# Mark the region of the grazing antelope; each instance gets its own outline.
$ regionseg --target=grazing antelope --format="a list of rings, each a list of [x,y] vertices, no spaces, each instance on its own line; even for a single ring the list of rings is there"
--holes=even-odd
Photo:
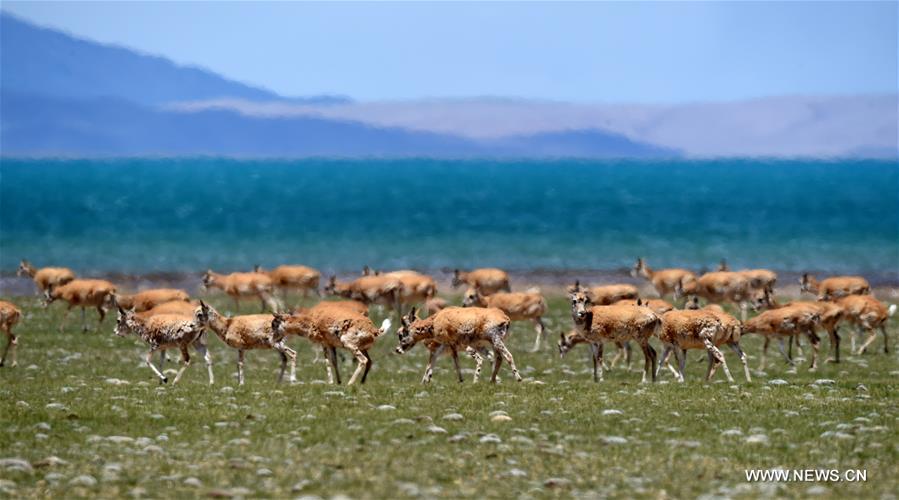
[[[106,313],[106,307],[116,290],[113,284],[105,280],[85,279],[76,279],[63,285],[50,288],[44,291],[43,307],[47,307],[53,302],[60,299],[67,302],[67,308],[60,323],[59,331],[62,332],[72,308],[76,306],[80,307],[82,312],[83,332],[88,330],[85,313],[85,307],[95,307],[99,315],[98,325],[104,320]]]
[[[745,321],[752,297],[752,292],[749,279],[740,272],[716,271],[707,273],[699,277],[691,287],[687,287],[681,284],[677,285],[680,293],[684,295],[691,295],[703,298],[709,302],[718,303],[730,302],[741,310],[741,319]]]
[[[766,337],[775,337],[778,341],[779,348],[787,363],[794,367],[793,359],[786,353],[784,337],[804,334],[809,337],[813,350],[810,371],[816,370],[819,339],[815,332],[821,319],[817,309],[800,304],[782,307],[778,309],[769,309],[743,323],[743,334],[756,333]],[[763,347],[760,365],[760,369],[764,370],[766,365],[767,348]]]
[[[324,289],[326,294],[338,296],[348,299],[355,300],[367,305],[377,304],[393,309],[398,315],[401,308],[400,304],[403,286],[402,282],[395,277],[381,276],[364,276],[347,283],[338,282],[333,274]]]
[[[886,327],[887,320],[895,314],[896,305],[886,305],[870,295],[848,295],[837,300],[837,305],[843,308],[846,320],[853,324],[857,330],[863,329],[869,332],[868,337],[859,348],[856,354],[862,355],[876,338],[875,329],[880,329],[884,338],[884,353],[889,353],[888,335]]]
[[[590,296],[591,300],[594,305],[610,305],[623,300],[635,300],[639,298],[639,292],[635,286],[627,284],[616,284],[597,286],[587,289],[583,288],[577,280],[574,285],[568,287],[567,292],[571,293],[579,291],[586,291]]]
[[[865,278],[858,276],[840,276],[827,278],[819,282],[814,276],[808,273],[804,273],[800,279],[801,291],[810,293],[817,294],[819,300],[834,300],[849,295],[866,295],[871,293],[870,285]]]
[[[595,345],[594,351],[599,367],[598,381],[603,380],[602,359],[603,351],[602,344],[606,342],[627,342],[633,340],[640,345],[644,355],[644,366],[642,382],[646,382],[648,376],[656,381],[656,352],[649,343],[649,339],[661,328],[661,318],[647,307],[623,305],[593,306],[586,291],[579,291],[569,295],[571,302],[571,311],[576,329],[568,335],[562,335],[559,344],[560,355],[564,355],[575,343],[575,337],[578,336]]]
[[[694,273],[685,269],[675,268],[654,270],[649,267],[642,258],[638,258],[630,274],[635,277],[639,275],[650,281],[653,286],[662,299],[669,294],[673,294],[675,299],[678,298],[678,285],[689,290],[696,278]]]
[[[322,297],[319,288],[321,273],[317,270],[306,266],[298,265],[281,265],[270,271],[266,271],[258,265],[254,267],[254,272],[268,274],[271,279],[273,286],[281,290],[285,298],[287,293],[291,289],[303,292],[303,299],[308,296],[309,291],[314,292],[317,296]]]
[[[530,292],[500,292],[486,296],[482,295],[477,288],[469,288],[466,292],[463,299],[463,307],[475,306],[489,308],[496,308],[502,310],[512,321],[529,320],[534,323],[536,331],[536,338],[532,353],[540,350],[542,340],[545,334],[545,327],[541,317],[546,313],[547,307],[545,300],[540,293]]]
[[[11,361],[10,367],[17,367],[16,351],[18,340],[16,335],[12,332],[12,328],[18,323],[22,315],[20,310],[13,304],[9,302],[0,300],[0,326],[7,338],[7,342],[0,363],[0,367],[4,366],[6,361],[7,355],[9,352]]]
[[[501,269],[491,268],[482,268],[466,272],[455,269],[452,281],[452,287],[456,288],[464,284],[477,289],[484,295],[489,295],[501,291],[511,292],[509,277],[507,273]]]
[[[115,334],[122,337],[132,333],[148,344],[149,350],[146,356],[146,363],[159,378],[161,383],[167,383],[168,379],[152,362],[152,357],[155,352],[177,347],[181,353],[182,364],[173,381],[173,385],[177,384],[184,372],[190,365],[190,357],[188,349],[190,345],[205,359],[207,367],[210,385],[214,384],[212,360],[204,341],[203,326],[196,317],[191,318],[178,314],[166,314],[144,315],[147,313],[136,313],[119,307]]]
[[[290,383],[296,382],[295,370],[296,366],[296,352],[287,346],[283,335],[275,333],[272,329],[272,323],[273,315],[262,314],[227,317],[222,315],[212,307],[201,301],[200,307],[196,312],[196,320],[201,327],[205,326],[211,329],[224,343],[238,352],[237,372],[239,385],[244,385],[244,373],[243,366],[246,351],[256,349],[271,349],[277,351],[281,358],[281,366],[278,381],[283,381],[284,374],[288,360],[290,361]]]
[[[113,294],[111,297],[115,305],[125,309],[129,309],[135,312],[142,312],[150,310],[159,305],[169,302],[190,302],[190,297],[184,290],[176,289],[149,289],[130,295],[125,295]]]
[[[677,378],[679,382],[684,382],[684,375],[686,360],[686,351],[690,349],[706,349],[708,357],[708,364],[706,376],[707,381],[711,380],[718,366],[722,366],[726,377],[729,382],[734,382],[723,355],[717,346],[726,342],[730,339],[731,332],[727,330],[715,314],[711,311],[693,310],[675,310],[665,313],[662,317],[662,326],[659,337],[664,347],[657,373],[673,351],[677,360],[679,368]]]
[[[285,314],[275,315],[272,321],[272,330],[278,335],[299,335],[322,346],[323,351],[330,364],[328,373],[329,383],[334,383],[335,375],[337,384],[341,383],[336,357],[336,348],[343,348],[351,352],[358,362],[356,368],[347,385],[353,385],[361,373],[360,384],[364,384],[373,363],[369,353],[376,340],[390,329],[391,323],[388,318],[383,321],[380,328],[376,328],[368,317],[345,308],[327,308],[313,309],[289,315]]]
[[[751,289],[763,291],[773,294],[774,290],[774,286],[777,280],[777,274],[771,270],[763,269],[744,269],[737,272],[748,278]],[[717,271],[724,272],[730,271],[726,262],[726,260],[722,259],[717,270]]]
[[[818,325],[821,330],[827,333],[830,340],[830,352],[826,362],[840,363],[840,348],[839,323],[844,317],[844,307],[832,302],[822,301],[792,301],[785,304],[780,304],[775,297],[764,291],[756,299],[756,309],[777,309],[788,306],[796,305],[816,309],[820,317]],[[766,346],[770,339],[766,337]],[[794,336],[789,339],[794,341]],[[792,354],[791,350],[787,352]]]
[[[16,274],[20,276],[26,275],[32,278],[38,289],[38,293],[41,294],[50,288],[63,285],[75,279],[75,273],[68,268],[60,267],[54,267],[36,268],[27,261],[23,259],[20,264]]]
[[[260,301],[263,312],[267,305],[272,312],[277,312],[281,309],[278,301],[272,296],[273,290],[272,281],[268,274],[253,272],[237,272],[225,275],[208,270],[203,277],[203,285],[204,289],[217,288],[222,290],[234,300],[235,306],[235,311],[239,311],[240,297],[257,297]]]
[[[423,319],[417,318],[415,307],[408,315],[401,317],[401,324],[397,331],[399,342],[396,352],[402,354],[421,342],[427,342],[431,354],[421,383],[429,383],[432,376],[434,363],[442,350],[439,346],[450,347],[458,373],[457,350],[461,348],[473,356],[477,364],[473,382],[477,382],[482,368],[483,358],[477,350],[481,345],[492,347],[494,354],[494,364],[491,380],[494,384],[504,358],[510,366],[516,380],[520,382],[522,378],[511,354],[505,344],[511,320],[503,311],[495,308],[467,307],[447,307],[436,314]]]

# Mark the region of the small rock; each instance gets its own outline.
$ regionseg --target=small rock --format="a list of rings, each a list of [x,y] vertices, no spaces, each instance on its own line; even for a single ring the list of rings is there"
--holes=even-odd
[[[769,439],[766,435],[762,434],[755,434],[747,437],[744,441],[748,444],[768,444]]]
[[[547,488],[567,488],[570,484],[570,480],[562,478],[549,478],[544,481],[543,485]]]
[[[273,471],[267,468],[261,468],[256,471],[257,476],[264,477],[271,476],[273,475]]]
[[[198,478],[194,477],[187,477],[183,482],[185,485],[193,487],[198,487],[196,488],[202,487],[202,483]]]
[[[627,444],[627,439],[623,437],[617,436],[605,436],[600,439],[604,444]]]
[[[51,429],[51,425],[45,422],[40,422],[34,426],[36,429],[46,431],[50,431]]]
[[[723,436],[729,436],[727,437],[736,436],[740,436],[744,433],[741,430],[737,429],[727,429],[720,434]]]
[[[479,439],[480,444],[481,443],[492,443],[497,444],[502,442],[499,436],[495,434],[487,434],[483,436]]]
[[[72,479],[69,483],[70,485],[77,486],[93,487],[97,484],[97,480],[93,476],[89,475],[81,475]]]
[[[527,473],[523,470],[517,468],[513,468],[506,472],[504,475],[508,477],[526,477]]]
[[[11,471],[18,471],[31,473],[33,469],[31,464],[25,460],[17,458],[5,458],[0,460],[0,468]]]
[[[396,407],[392,405],[386,404],[384,404],[377,407],[377,409],[381,411],[389,411],[396,410]]]
[[[617,415],[621,415],[624,413],[620,410],[614,409],[607,409],[602,412],[602,415],[607,416]]]
[[[507,422],[512,420],[512,418],[507,415],[496,415],[491,418],[491,421],[496,422]]]
[[[448,432],[444,428],[434,425],[430,425],[432,426],[427,427],[428,432],[440,434],[444,434]]]
[[[45,406],[46,409],[57,410],[65,410],[66,406],[60,403],[50,403]]]
[[[497,416],[508,416],[508,415],[505,411],[499,410],[498,410],[490,413],[489,415],[491,418]]]
[[[109,441],[118,444],[131,443],[135,440],[133,438],[126,436],[108,436],[106,439]]]
[[[813,384],[816,385],[825,385],[830,386],[828,385],[833,385],[836,383],[835,380],[829,379],[816,379]]]
[[[415,424],[415,421],[411,419],[405,418],[399,418],[401,419],[397,419],[392,422],[393,425],[410,425]]]
[[[454,421],[460,421],[464,419],[464,416],[458,413],[450,413],[443,416],[443,420]]]
[[[52,467],[63,465],[66,465],[68,462],[59,458],[55,456],[49,456],[45,458],[32,464],[35,468]]]
[[[783,379],[773,379],[768,382],[769,385],[786,385],[790,383]]]

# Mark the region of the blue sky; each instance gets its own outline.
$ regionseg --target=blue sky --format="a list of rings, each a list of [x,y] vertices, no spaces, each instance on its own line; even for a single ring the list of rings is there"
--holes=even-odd
[[[573,3],[297,3],[187,2],[3,2],[3,9],[28,20],[102,42],[119,44],[168,57],[180,63],[199,65],[238,80],[265,87],[285,95],[342,94],[365,100],[435,97],[504,96],[587,102],[680,102],[741,99],[775,95],[823,95],[897,92],[898,11],[896,2],[766,3],[759,2]]]

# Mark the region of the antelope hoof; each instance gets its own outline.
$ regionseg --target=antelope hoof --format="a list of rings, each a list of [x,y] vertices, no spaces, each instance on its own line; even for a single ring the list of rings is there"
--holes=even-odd
[[[168,378],[166,377],[164,377],[160,379],[160,384],[167,384],[168,382]]]

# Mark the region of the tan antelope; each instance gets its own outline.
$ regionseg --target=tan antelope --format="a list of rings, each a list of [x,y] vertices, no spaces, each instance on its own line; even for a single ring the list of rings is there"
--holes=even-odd
[[[482,268],[466,272],[455,269],[452,280],[452,287],[456,288],[464,284],[477,289],[484,295],[489,295],[501,291],[511,292],[509,277],[507,273],[501,269],[491,268]]]
[[[23,259],[20,263],[17,272],[17,276],[26,276],[31,277],[38,289],[38,293],[42,294],[47,290],[53,287],[63,285],[75,279],[77,275],[71,270],[64,267],[54,267],[36,268],[27,261]]]
[[[341,383],[336,356],[336,347],[350,351],[358,362],[356,369],[347,384],[352,386],[361,374],[360,384],[364,384],[373,365],[369,352],[377,339],[389,330],[391,323],[389,319],[385,319],[379,328],[375,327],[371,320],[366,316],[345,308],[335,307],[316,308],[292,314],[275,315],[272,322],[272,329],[278,335],[298,335],[321,346],[330,364],[328,373],[329,383]]]
[[[846,320],[855,326],[859,330],[863,329],[869,333],[868,337],[855,353],[863,354],[876,338],[875,329],[880,329],[884,338],[884,353],[889,353],[888,335],[886,325],[888,319],[894,315],[896,310],[896,304],[888,306],[870,295],[848,295],[837,300],[837,305],[843,309]]]
[[[254,272],[237,272],[226,275],[207,270],[202,281],[204,289],[217,288],[223,291],[233,299],[235,306],[235,312],[239,311],[241,297],[255,297],[260,300],[262,312],[268,306],[271,311],[278,312],[281,306],[273,296],[273,286],[271,278],[267,274]]]
[[[367,316],[369,313],[369,307],[365,304],[359,301],[353,300],[343,300],[329,301],[321,301],[310,308],[299,307],[294,309],[294,312],[299,313],[311,309],[336,308],[353,312]]]
[[[68,305],[60,324],[59,329],[62,333],[69,315],[73,307],[80,307],[82,312],[83,332],[88,330],[85,313],[85,307],[95,307],[99,315],[98,325],[104,320],[107,310],[106,308],[116,290],[113,284],[105,280],[85,279],[76,279],[65,284],[44,290],[44,297],[43,306],[47,307],[56,300],[64,300]]]
[[[594,352],[597,357],[599,371],[598,380],[603,381],[602,357],[603,353],[603,344],[607,342],[623,342],[634,341],[640,345],[644,355],[644,366],[642,382],[646,382],[648,377],[656,381],[656,352],[649,343],[650,338],[658,332],[661,327],[661,318],[647,307],[623,305],[593,306],[586,292],[580,291],[569,295],[575,330],[567,336],[563,334],[559,344],[560,355],[564,355],[575,343],[575,336],[583,337],[586,341],[596,345]]]
[[[267,271],[257,265],[254,269],[254,272],[267,274],[271,279],[273,286],[282,291],[282,294],[286,297],[287,292],[291,290],[301,291],[305,299],[310,291],[314,292],[317,296],[321,296],[319,289],[321,273],[317,270],[303,265],[281,265],[269,271]]]
[[[203,326],[196,317],[192,318],[177,314],[159,314],[142,317],[140,313],[136,313],[119,307],[115,334],[122,337],[132,333],[148,344],[149,348],[146,357],[146,363],[159,378],[161,383],[167,383],[168,379],[152,362],[152,357],[155,352],[173,348],[178,348],[181,354],[182,365],[175,377],[173,384],[177,384],[184,372],[190,365],[190,356],[188,348],[192,345],[195,349],[205,360],[207,367],[210,385],[214,384],[212,359],[203,340]]]
[[[745,269],[736,271],[744,276],[749,280],[750,288],[772,294],[774,293],[774,286],[777,280],[777,274],[773,271],[766,269]],[[717,270],[724,272],[730,271],[725,260],[722,259]]]
[[[579,291],[586,291],[590,296],[591,300],[594,305],[610,305],[623,300],[635,300],[639,298],[639,292],[635,286],[627,284],[614,284],[597,286],[589,288],[583,288],[578,281],[566,290],[571,293]]]
[[[17,367],[16,351],[18,343],[18,337],[12,332],[12,328],[18,323],[22,316],[21,311],[11,302],[0,300],[0,327],[7,337],[7,341],[0,363],[0,367],[4,366],[9,353],[11,361],[10,367]]]
[[[793,359],[786,353],[784,338],[790,336],[798,336],[804,334],[809,337],[813,350],[810,371],[816,370],[819,339],[815,332],[821,319],[817,309],[801,305],[794,305],[773,309],[769,309],[743,323],[743,334],[756,333],[768,338],[773,337],[777,339],[779,348],[787,363],[794,367]],[[763,347],[760,365],[760,369],[764,370],[766,365],[767,346]]]
[[[278,381],[282,382],[288,360],[290,361],[290,383],[296,383],[296,351],[287,346],[283,335],[275,333],[272,329],[273,315],[265,314],[247,315],[228,317],[222,315],[212,307],[201,301],[200,306],[196,313],[196,319],[199,325],[210,328],[228,346],[237,350],[238,355],[237,372],[239,386],[244,384],[244,367],[245,351],[259,349],[269,349],[277,351],[281,358],[281,366]]]
[[[182,301],[170,301],[158,305],[147,311],[136,313],[136,316],[145,319],[153,316],[166,314],[167,315],[179,315],[193,320],[196,310],[199,306],[199,301],[193,301],[188,302]],[[169,348],[165,348],[160,351],[160,362],[159,367],[161,371],[166,361],[166,350]],[[204,333],[198,341],[202,343],[205,348],[206,342],[206,336]]]
[[[621,305],[640,306],[647,307],[661,317],[665,313],[674,309],[673,305],[661,299],[641,299],[639,298],[635,300],[631,299],[623,299],[609,305]],[[606,368],[608,370],[613,369],[623,356],[627,369],[630,370],[631,362],[631,347],[629,342],[622,345],[616,344],[618,348],[615,355]]]
[[[748,309],[752,301],[752,290],[749,279],[741,273],[725,271],[716,271],[703,274],[690,287],[678,285],[679,293],[685,296],[697,296],[710,302],[720,304],[730,302],[741,311],[741,320],[745,321]]]
[[[839,276],[827,278],[819,282],[814,276],[808,273],[804,273],[800,279],[801,291],[816,294],[820,300],[834,300],[849,295],[865,295],[870,294],[871,290],[869,283],[865,278],[858,276]]]
[[[377,304],[395,310],[398,315],[401,310],[401,300],[403,285],[401,281],[395,277],[381,276],[362,276],[348,283],[337,282],[336,277],[332,275],[324,289],[325,293],[361,302],[367,305]]]
[[[696,278],[694,272],[679,268],[674,268],[654,270],[650,268],[642,258],[638,258],[631,272],[632,276],[641,276],[648,280],[653,286],[662,299],[669,294],[674,295],[675,300],[678,296],[677,289],[678,285],[689,290]]]
[[[537,292],[499,292],[488,296],[482,295],[477,288],[469,288],[466,292],[463,299],[463,307],[469,307],[474,306],[488,308],[496,308],[501,310],[513,321],[531,321],[535,324],[536,334],[535,343],[532,352],[536,352],[540,350],[542,340],[545,334],[545,327],[541,317],[547,312],[547,305],[542,295]]]
[[[672,310],[662,315],[662,327],[659,334],[659,338],[664,346],[657,373],[673,351],[677,359],[679,368],[677,377],[679,382],[684,382],[684,375],[686,360],[686,351],[692,349],[706,349],[708,357],[708,364],[706,376],[707,381],[711,380],[718,366],[722,366],[726,377],[729,382],[733,380],[723,355],[716,345],[729,341],[730,335],[716,315],[712,311],[692,310]]]
[[[477,350],[486,345],[494,350],[494,365],[490,381],[494,384],[503,360],[509,364],[516,380],[521,382],[522,378],[512,356],[505,344],[511,320],[503,311],[495,308],[467,307],[469,308],[447,307],[436,314],[419,320],[414,307],[407,315],[402,317],[400,326],[397,331],[399,343],[395,351],[401,354],[408,351],[420,342],[426,342],[431,352],[422,383],[429,383],[432,376],[434,363],[442,351],[441,346],[450,349],[458,372],[457,351],[463,349],[474,357],[476,362],[474,382],[478,381],[484,359]]]
[[[821,301],[792,301],[781,305],[772,294],[765,292],[756,297],[756,309],[778,309],[784,307],[796,305],[816,309],[820,317],[818,324],[820,330],[826,332],[830,340],[830,352],[827,362],[840,363],[840,348],[839,323],[844,317],[844,311],[843,307],[833,302]],[[766,337],[766,348],[770,338]],[[798,342],[798,337],[790,337],[791,341],[795,338]],[[790,349],[789,354],[793,354]]]
[[[131,295],[125,295],[115,294],[110,297],[113,299],[114,304],[124,309],[129,309],[135,312],[142,312],[150,310],[159,305],[169,302],[190,302],[190,297],[184,290],[162,288],[164,289],[154,289],[144,290]]]
[[[410,306],[418,304],[424,304],[436,296],[437,290],[436,283],[432,277],[412,270],[402,270],[377,274],[380,276],[397,279],[403,284],[399,296],[399,301],[401,306]],[[402,309],[398,314],[402,315]]]

